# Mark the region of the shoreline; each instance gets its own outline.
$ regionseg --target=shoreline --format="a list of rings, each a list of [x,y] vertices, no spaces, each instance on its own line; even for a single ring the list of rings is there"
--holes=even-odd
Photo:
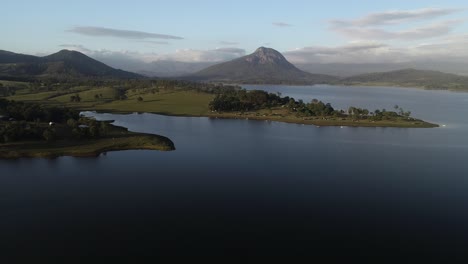
[[[231,113],[211,114],[203,115],[177,114],[154,112],[136,112],[112,111],[82,110],[84,111],[100,113],[119,114],[128,115],[136,113],[139,114],[147,113],[173,117],[200,117],[226,119],[237,119],[278,122],[303,125],[330,126],[338,127],[336,126],[353,127],[381,127],[404,128],[435,128],[440,127],[440,125],[417,119],[412,122],[410,121],[406,122],[386,121],[355,120],[335,120],[314,118],[282,117],[263,116],[245,115],[241,115],[237,112]]]
[[[84,140],[67,140],[63,139],[52,142],[40,141],[22,141],[0,144],[0,159],[40,158],[47,158],[51,159],[64,156],[79,157],[97,157],[106,152],[132,150],[149,150],[170,151],[175,150],[174,144],[169,138],[162,136],[153,134],[130,132],[126,128],[110,125],[121,134],[119,135],[114,134],[110,136],[96,139]]]
[[[375,88],[395,88],[410,89],[430,91],[444,91],[458,93],[468,93],[468,89],[463,89],[459,90],[453,89],[446,89],[430,88],[423,86],[405,86],[388,83],[359,83],[347,84],[343,83],[341,84],[337,83],[333,84],[328,83],[318,84],[310,84],[306,85],[294,84],[237,84],[233,83],[229,85],[237,85],[242,87],[245,86],[280,86],[303,87],[310,87],[324,85],[322,86],[343,87],[352,87]],[[230,83],[225,83],[228,85]]]
[[[331,119],[309,118],[298,118],[296,117],[292,118],[284,117],[272,118],[261,116],[247,116],[228,114],[220,114],[214,115],[207,116],[211,118],[230,119],[239,119],[252,120],[265,121],[278,122],[303,125],[311,125],[329,127],[381,127],[404,128],[436,128],[440,125],[427,122],[420,120],[415,120],[412,122],[400,122],[388,120],[389,121],[380,121],[358,120],[348,120],[350,119],[342,120]]]

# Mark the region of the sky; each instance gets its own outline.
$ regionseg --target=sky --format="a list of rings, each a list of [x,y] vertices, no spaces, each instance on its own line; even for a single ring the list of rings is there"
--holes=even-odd
[[[365,0],[347,1],[328,0],[324,1],[303,0],[271,1],[240,0],[224,1],[200,0],[194,1],[170,0],[97,1],[81,0],[77,1],[59,0],[28,1],[22,0],[2,0],[0,22],[0,49],[21,53],[40,55],[50,54],[62,49],[71,49],[83,52],[93,57],[150,62],[157,60],[166,60],[190,62],[208,62],[223,61],[248,54],[261,46],[267,46],[283,52],[292,63],[306,63],[397,62],[422,59],[462,61],[468,59],[468,12],[466,0],[425,1],[413,0],[369,1]]]

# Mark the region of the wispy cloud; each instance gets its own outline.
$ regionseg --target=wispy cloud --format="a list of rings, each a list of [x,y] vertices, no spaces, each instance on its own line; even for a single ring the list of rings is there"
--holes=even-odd
[[[161,54],[153,53],[146,53],[126,50],[114,51],[105,49],[93,50],[79,44],[63,44],[59,47],[80,51],[96,59],[100,60],[113,66],[120,65],[125,65],[124,61],[131,65],[135,65],[142,62],[146,63],[154,61],[163,60],[187,62],[220,62],[229,60],[243,56],[247,53],[245,50],[240,48],[228,47],[207,50],[187,49],[179,49],[172,53]]]
[[[348,20],[331,20],[329,23],[331,30],[339,34],[354,40],[414,40],[438,37],[448,34],[458,25],[463,21],[459,20],[448,20],[438,21],[431,24],[420,25],[413,22],[427,21],[455,13],[463,9],[445,8],[423,8],[425,9],[407,10],[396,10],[369,14],[359,18]],[[394,26],[398,24],[398,29],[388,26]]]
[[[169,45],[170,43],[166,41],[156,41],[146,40],[142,40],[137,42],[143,43],[155,45]]]
[[[416,27],[404,30],[394,31],[387,30],[380,28],[347,27],[335,27],[333,30],[338,33],[345,36],[355,39],[371,39],[378,40],[376,39],[385,40],[397,39],[404,40],[413,40],[424,39],[442,36],[447,34],[451,32],[455,26],[459,25],[462,22],[459,20],[450,20],[431,24],[426,26]]]
[[[273,22],[272,25],[279,27],[292,27],[293,25],[288,23],[282,22]]]
[[[231,46],[235,45],[239,45],[239,44],[238,42],[224,41],[220,41],[219,44],[222,45]]]
[[[177,50],[175,53],[163,54],[158,57],[159,60],[169,60],[187,62],[218,62],[230,60],[236,58],[243,56],[247,52],[243,49],[237,48],[217,48],[219,49],[206,50],[184,49]]]
[[[182,37],[170,35],[153,33],[140,31],[128,30],[117,29],[100,27],[84,26],[76,26],[66,31],[70,32],[88,36],[99,37],[112,37],[130,39],[171,39],[178,40],[183,39]]]
[[[220,52],[232,53],[237,54],[245,54],[245,50],[240,48],[216,48],[218,49],[214,49],[213,51]]]
[[[377,42],[355,42],[347,45],[331,47],[315,46],[311,46],[289,51],[283,53],[287,59],[293,63],[302,64],[342,63],[362,64],[365,63],[399,63],[419,61],[432,61],[436,66],[438,62],[445,62],[450,61],[464,63],[468,60],[468,35],[451,35],[441,39],[409,46],[399,47]]]
[[[462,10],[460,9],[436,8],[422,8],[424,9],[410,10],[398,10],[388,11],[376,13],[372,13],[357,19],[349,20],[333,20],[329,22],[334,26],[344,26],[348,27],[352,26],[359,27],[368,27],[395,24],[412,21],[433,19],[439,17],[451,14]]]
[[[91,50],[87,48],[82,45],[76,44],[62,44],[58,47],[69,49],[75,50],[86,53],[91,52]]]
[[[333,47],[314,46],[306,47],[283,53],[288,60],[295,63],[345,63],[369,61],[374,61],[385,59],[390,59],[393,55],[393,59],[399,59],[394,55],[396,54],[395,49],[383,43],[371,42],[359,42],[346,45]]]

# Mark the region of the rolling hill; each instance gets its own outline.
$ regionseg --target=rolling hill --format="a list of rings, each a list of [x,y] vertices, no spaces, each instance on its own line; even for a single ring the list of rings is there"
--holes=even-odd
[[[394,71],[363,74],[341,79],[341,83],[349,85],[385,85],[407,87],[421,87],[429,89],[458,90],[468,90],[468,77],[436,71],[409,69],[403,69]]]
[[[232,82],[239,83],[262,84],[311,84],[328,83],[337,80],[337,78],[329,75],[313,74],[302,71],[286,60],[282,54],[275,50],[270,48],[260,47],[253,53],[249,55],[226,62],[214,65],[185,77],[187,79],[202,81]]]
[[[39,57],[15,53],[6,51],[0,51],[0,77],[3,78],[29,79],[36,78],[57,78],[61,79],[72,78],[105,78],[128,79],[141,78],[142,76],[137,74],[113,68],[105,64],[91,58],[77,51],[62,50],[58,52],[44,57]]]

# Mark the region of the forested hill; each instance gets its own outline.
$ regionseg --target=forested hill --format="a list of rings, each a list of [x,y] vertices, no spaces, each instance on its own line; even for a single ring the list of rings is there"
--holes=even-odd
[[[341,84],[354,85],[385,85],[407,87],[423,87],[429,89],[463,90],[468,91],[468,77],[435,71],[430,71],[411,69],[405,69],[396,71],[373,73],[363,74],[341,79]]]
[[[5,79],[21,79],[44,78],[68,79],[71,78],[97,78],[120,79],[129,79],[142,78],[142,76],[137,74],[113,68],[103,63],[93,59],[77,51],[63,50],[45,57],[40,57],[15,53],[6,51],[0,51],[0,78]]]

